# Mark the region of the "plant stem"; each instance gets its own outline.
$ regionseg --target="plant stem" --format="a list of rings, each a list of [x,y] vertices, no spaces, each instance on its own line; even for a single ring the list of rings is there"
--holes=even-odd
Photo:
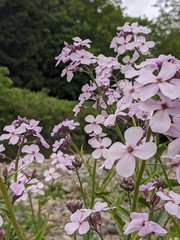
[[[142,160],[141,166],[139,172],[137,176],[137,179],[135,184],[134,193],[132,205],[131,210],[131,212],[135,212],[136,210],[138,198],[139,192],[139,187],[142,179],[143,173],[145,169],[146,164],[146,160]],[[151,134],[151,130],[149,127],[146,138],[146,142],[148,142],[150,140]],[[131,235],[130,233],[127,237],[127,240],[130,240],[131,239]]]
[[[11,232],[11,221],[9,218],[7,227],[6,231],[5,240],[10,240]]]
[[[80,188],[83,199],[86,209],[87,207],[87,206],[85,194],[83,188],[82,183],[78,170],[76,170],[76,174],[77,174],[80,186]]]
[[[179,224],[178,224],[173,216],[170,216],[170,217],[173,222],[178,234],[178,238],[180,239],[180,229]]]
[[[172,187],[171,184],[168,178],[168,176],[165,169],[161,159],[157,153],[155,156],[155,157],[157,160],[158,162],[159,160],[162,169],[167,182],[168,187],[171,191]]]
[[[16,156],[15,165],[15,183],[17,181],[18,171],[19,159],[21,152],[21,150],[23,146],[25,140],[26,134],[25,134],[22,140],[22,142],[19,146],[18,151]]]
[[[9,197],[7,193],[6,187],[5,186],[1,177],[0,178],[0,187],[5,203],[9,213],[9,218],[10,218],[13,225],[16,233],[19,239],[20,240],[25,240],[25,239],[22,232],[20,227],[18,223],[14,214],[14,213],[11,202],[10,203]]]
[[[94,162],[92,176],[92,187],[91,198],[91,202],[90,206],[91,210],[92,208],[94,204],[95,195],[94,197],[95,191],[95,182],[96,168],[97,161],[95,158]]]
[[[35,228],[37,234],[37,229],[38,231],[36,221],[35,217],[34,210],[32,202],[32,198],[30,193],[28,193],[30,205],[32,216],[33,221]]]

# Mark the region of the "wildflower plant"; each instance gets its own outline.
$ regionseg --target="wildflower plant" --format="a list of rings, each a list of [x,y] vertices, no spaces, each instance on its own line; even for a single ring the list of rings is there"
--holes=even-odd
[[[92,150],[90,158],[83,153],[83,146],[79,150],[73,139],[72,131],[80,126],[76,120],[65,120],[54,127],[51,134],[54,141],[50,158],[52,166],[44,171],[44,181],[38,180],[35,172],[27,173],[28,166],[34,161],[41,165],[46,160],[40,151],[38,144],[48,147],[48,145],[42,136],[38,121],[20,118],[4,128],[5,133],[0,136],[0,141],[8,141],[10,145],[18,145],[17,157],[11,160],[5,153],[4,145],[0,144],[0,157],[11,161],[9,167],[3,170],[3,175],[0,179],[0,186],[9,215],[2,214],[3,217],[13,224],[16,234],[20,240],[25,239],[14,213],[13,206],[21,201],[25,201],[29,198],[36,231],[36,239],[42,239],[41,230],[44,232],[47,225],[47,219],[44,224],[43,231],[40,227],[33,212],[32,199],[36,194],[40,195],[44,202],[47,202],[44,186],[51,182],[51,186],[61,176],[61,172],[67,173],[67,179],[71,173],[72,178],[77,177],[81,196],[76,199],[68,199],[66,204],[71,214],[70,219],[63,227],[66,233],[75,239],[79,233],[86,240],[93,239],[94,235],[104,240],[102,229],[103,221],[102,212],[109,212],[116,223],[119,233],[119,239],[129,240],[134,239],[169,239],[173,237],[180,238],[179,220],[180,216],[180,197],[179,193],[180,171],[180,163],[179,159],[180,145],[180,61],[171,55],[161,55],[155,58],[149,58],[150,49],[156,44],[152,41],[147,41],[145,36],[151,32],[149,28],[133,23],[125,23],[123,27],[118,27],[116,36],[112,40],[110,46],[115,52],[113,58],[102,54],[96,56],[89,51],[91,42],[88,38],[84,40],[74,36],[72,45],[65,42],[61,52],[56,58],[56,67],[62,62],[66,65],[60,76],[67,76],[67,82],[72,81],[74,74],[86,73],[89,77],[89,82],[82,87],[82,92],[79,97],[79,101],[73,110],[75,117],[85,108],[91,106],[92,114],[85,116],[85,125],[84,131],[89,137],[88,143]],[[80,171],[86,168],[89,175],[87,188],[84,187]],[[5,234],[9,234],[8,225],[4,224]],[[0,224],[4,225],[3,220],[0,219]]]

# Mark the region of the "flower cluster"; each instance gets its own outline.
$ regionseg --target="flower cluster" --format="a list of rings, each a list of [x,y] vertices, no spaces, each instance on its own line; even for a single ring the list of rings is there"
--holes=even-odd
[[[168,169],[176,168],[177,181],[179,184],[180,174],[180,165],[179,161],[180,143],[180,112],[179,108],[180,104],[180,80],[179,76],[180,66],[180,61],[173,56],[169,55],[161,55],[156,58],[151,58],[141,61],[140,57],[148,56],[149,51],[156,44],[152,41],[147,41],[145,36],[152,31],[148,28],[143,26],[139,26],[138,23],[125,23],[124,26],[117,28],[117,33],[109,46],[114,50],[116,57],[107,57],[101,54],[96,56],[83,48],[90,48],[90,39],[82,40],[79,38],[73,38],[74,42],[71,46],[66,43],[59,56],[56,57],[57,65],[61,62],[68,64],[61,76],[64,76],[67,72],[67,81],[72,80],[73,72],[83,72],[89,75],[90,79],[82,88],[82,92],[79,97],[79,102],[74,109],[75,116],[86,106],[85,101],[91,101],[93,109],[98,109],[97,115],[91,114],[85,117],[86,126],[84,130],[89,136],[88,143],[93,150],[91,155],[95,162],[99,161],[100,165],[96,172],[101,176],[110,177],[114,167],[117,174],[123,179],[120,186],[129,194],[134,191],[133,203],[131,217],[132,220],[126,228],[124,233],[128,235],[135,231],[139,231],[138,236],[144,237],[152,233],[162,236],[168,233],[161,226],[153,221],[149,220],[148,213],[136,213],[136,209],[138,193],[143,192],[151,216],[153,211],[158,211],[164,208],[170,214],[179,218],[179,195],[172,190],[171,183],[168,179],[168,175],[165,173],[165,179],[157,179],[159,168],[164,172]],[[81,206],[71,217],[72,222],[66,225],[65,229],[68,234],[74,233],[73,227],[81,234],[85,234],[90,228],[89,226],[90,210],[83,211]],[[169,158],[174,162],[162,162],[161,157],[163,153],[159,139],[159,133],[169,139],[174,138],[173,140],[164,144]],[[55,158],[58,159],[66,157],[66,168],[70,169],[71,160],[72,156],[65,156],[64,153],[58,152]],[[153,165],[155,173],[147,171],[148,177],[141,183],[146,165]],[[163,192],[165,185],[169,187],[169,191],[170,197],[166,197]],[[108,137],[109,129],[113,129],[116,133],[115,138]],[[130,181],[130,176],[133,181],[133,186],[126,186]],[[167,202],[163,206],[161,203],[161,199]],[[67,137],[65,139],[61,138],[61,144]]]

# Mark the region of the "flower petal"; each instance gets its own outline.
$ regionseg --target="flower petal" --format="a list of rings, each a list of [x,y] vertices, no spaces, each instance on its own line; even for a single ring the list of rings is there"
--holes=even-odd
[[[143,144],[135,147],[133,152],[131,153],[135,156],[139,158],[144,160],[148,159],[153,156],[156,152],[157,151],[157,147],[155,143],[151,142],[147,142]]]
[[[127,147],[129,145],[131,145],[133,148],[137,143],[137,142],[141,139],[143,135],[143,131],[141,127],[132,127],[126,130],[124,135],[126,142]]]
[[[149,124],[150,124],[150,126],[153,132],[164,133],[170,128],[171,124],[171,120],[170,118],[167,110],[160,110],[156,112],[152,117]]]
[[[116,166],[116,170],[118,174],[119,175],[126,178],[127,177],[128,177],[132,176],[135,168],[135,157],[131,154],[127,154],[122,158],[120,159]]]

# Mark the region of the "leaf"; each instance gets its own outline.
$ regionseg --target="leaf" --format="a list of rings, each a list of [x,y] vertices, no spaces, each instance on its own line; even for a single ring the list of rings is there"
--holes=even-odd
[[[130,215],[129,211],[122,207],[115,204],[115,207],[122,213],[129,218],[130,216]]]
[[[161,156],[166,149],[166,146],[163,144],[161,144],[158,148],[157,152],[160,157],[161,157]]]
[[[125,223],[122,219],[117,212],[117,209],[112,209],[112,211],[111,212],[114,218],[115,219],[118,226],[121,231],[122,232],[123,232],[123,228],[125,224]]]
[[[48,218],[47,216],[43,226],[42,227],[38,233],[35,237],[34,240],[42,240],[44,235],[45,235],[46,230],[48,223]]]

